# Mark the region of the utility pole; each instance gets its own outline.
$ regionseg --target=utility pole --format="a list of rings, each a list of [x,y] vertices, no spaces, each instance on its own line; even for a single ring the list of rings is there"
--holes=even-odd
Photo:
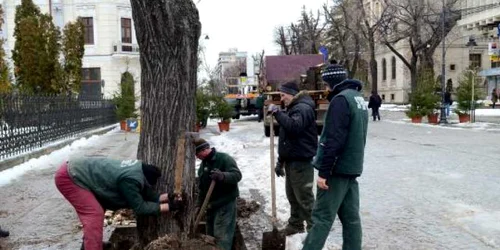
[[[441,87],[441,95],[442,101],[441,99],[440,114],[440,119],[439,123],[442,124],[446,124],[448,123],[446,115],[445,106],[445,80],[446,72],[445,74],[446,68],[446,49],[445,45],[446,41],[445,30],[445,20],[446,16],[445,7],[445,0],[442,0],[442,18],[441,22],[442,28],[442,60]]]

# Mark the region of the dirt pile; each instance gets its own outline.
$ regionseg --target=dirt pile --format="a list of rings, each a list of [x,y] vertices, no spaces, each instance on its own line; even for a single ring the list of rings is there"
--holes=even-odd
[[[136,224],[135,215],[132,209],[120,209],[116,211],[107,210],[105,213],[105,219],[104,224],[107,225],[112,225],[119,226],[123,225],[128,226],[135,226]]]
[[[254,200],[247,202],[245,199],[239,198],[237,200],[237,212],[238,218],[248,218],[253,214],[257,212],[260,208],[260,204]]]
[[[171,250],[216,250],[220,249],[216,247],[214,239],[210,237],[204,236],[198,239],[191,239],[184,241],[179,240],[176,236],[171,236],[167,235],[156,240],[150,243],[144,250],[162,250],[166,249]]]

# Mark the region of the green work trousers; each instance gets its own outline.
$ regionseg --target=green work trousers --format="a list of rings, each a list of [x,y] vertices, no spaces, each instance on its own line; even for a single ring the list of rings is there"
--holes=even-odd
[[[300,230],[304,230],[304,220],[307,224],[309,230],[312,226],[311,214],[314,203],[313,187],[314,183],[314,169],[310,161],[287,161],[285,163],[286,193],[291,209],[290,217],[288,222],[289,226]]]
[[[343,242],[342,250],[361,250],[362,234],[361,222],[359,212],[359,189],[357,179],[348,177],[333,176],[328,179],[327,184],[329,186],[328,190],[318,189],[317,193],[316,202],[312,214],[313,227],[309,232],[304,243],[303,250],[322,250],[337,214],[342,224]]]
[[[220,249],[225,250],[231,250],[232,246],[234,233],[236,229],[236,199],[223,206],[219,208],[212,210],[207,210],[207,222],[206,226],[207,230],[207,234],[216,238],[217,245]]]

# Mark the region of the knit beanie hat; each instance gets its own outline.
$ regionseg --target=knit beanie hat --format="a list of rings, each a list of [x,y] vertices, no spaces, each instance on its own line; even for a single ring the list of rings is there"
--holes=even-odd
[[[291,95],[294,96],[299,93],[299,89],[297,84],[295,82],[291,81],[292,82],[287,82],[280,87],[280,92],[286,93]]]
[[[201,138],[194,140],[195,149],[196,153],[198,153],[206,149],[210,148],[210,144],[205,140]]]
[[[148,183],[153,186],[156,185],[158,178],[161,177],[161,172],[159,168],[153,165],[142,163],[142,170],[145,177]]]
[[[323,69],[322,74],[322,79],[329,85],[330,89],[332,89],[337,85],[346,79],[347,79],[347,72],[345,68],[337,64],[332,64]]]

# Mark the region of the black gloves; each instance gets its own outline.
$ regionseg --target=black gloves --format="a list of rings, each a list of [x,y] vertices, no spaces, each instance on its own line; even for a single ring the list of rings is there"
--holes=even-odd
[[[285,175],[284,167],[280,161],[279,161],[276,163],[275,172],[278,177],[284,177]]]
[[[223,181],[225,176],[224,177],[223,171],[222,173],[219,169],[215,169],[211,171],[210,178],[213,180],[218,181],[220,181],[218,182]]]
[[[170,212],[178,211],[183,209],[184,203],[182,200],[183,199],[173,198],[171,199],[169,199],[168,204],[169,205],[168,210]]]

